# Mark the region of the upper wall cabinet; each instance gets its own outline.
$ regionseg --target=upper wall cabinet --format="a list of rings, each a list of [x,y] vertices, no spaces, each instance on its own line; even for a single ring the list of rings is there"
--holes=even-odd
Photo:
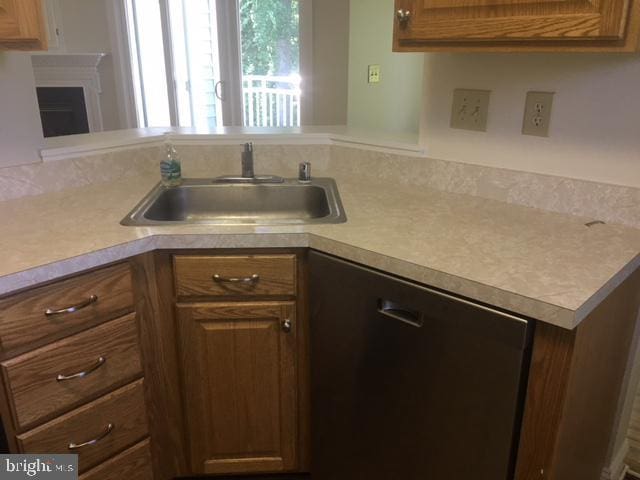
[[[0,0],[0,49],[21,50],[47,50],[47,35],[43,10],[42,0]]]
[[[507,52],[522,51],[637,51],[640,35],[640,0],[395,0],[394,51],[502,51]]]

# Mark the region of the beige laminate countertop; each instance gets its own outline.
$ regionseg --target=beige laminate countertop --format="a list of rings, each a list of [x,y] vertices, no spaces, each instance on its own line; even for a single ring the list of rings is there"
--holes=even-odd
[[[153,186],[157,180],[146,178],[129,179],[0,203],[0,249],[5,253],[0,268],[0,295],[155,249],[182,248],[310,247],[511,311],[566,328],[573,328],[624,279],[640,265],[640,230],[614,225],[585,226],[587,219],[543,211],[470,196],[423,189],[418,191],[381,185],[365,185],[337,179],[348,222],[336,225],[264,227],[195,226],[149,227],[123,227],[118,223]]]

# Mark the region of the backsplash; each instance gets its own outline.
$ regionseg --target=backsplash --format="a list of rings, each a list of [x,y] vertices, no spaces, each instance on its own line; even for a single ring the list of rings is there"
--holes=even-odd
[[[556,212],[582,216],[614,223],[640,228],[640,189],[548,175],[425,158],[419,158],[347,147],[333,146],[329,171],[336,176],[354,176],[374,182],[394,182],[407,187],[425,187],[455,193],[466,194]]]
[[[296,177],[298,162],[308,161],[312,162],[312,176],[331,176],[343,181],[366,181],[374,183],[394,183],[404,187],[430,188],[454,193],[465,194],[561,213],[577,215],[640,228],[640,189],[567,178],[383,152],[379,150],[352,146],[326,145],[258,145],[256,147],[256,172]],[[139,176],[159,178],[159,162],[164,154],[164,146],[158,145],[56,161],[0,169],[0,201],[48,193]],[[176,145],[185,177],[203,177],[239,173],[240,165],[239,159],[240,147],[235,145],[188,145],[177,141]]]

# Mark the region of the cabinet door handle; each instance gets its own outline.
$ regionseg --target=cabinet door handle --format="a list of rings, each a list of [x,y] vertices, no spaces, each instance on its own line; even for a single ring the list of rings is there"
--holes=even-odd
[[[219,283],[235,283],[254,284],[258,282],[260,278],[259,274],[254,274],[249,277],[224,277],[216,274],[212,277],[214,282]]]
[[[383,315],[389,318],[403,322],[414,327],[418,328],[423,327],[424,321],[420,312],[414,311],[403,307],[391,301],[381,299],[379,302],[378,312]]]
[[[411,17],[411,12],[408,10],[399,9],[396,13],[396,17],[398,20],[401,27],[406,27]]]
[[[282,322],[281,327],[282,331],[285,333],[290,333],[292,329],[292,323],[290,319],[286,319]]]
[[[77,444],[72,442],[68,444],[68,450],[75,450],[80,449],[84,447],[93,445],[97,443],[106,437],[114,430],[115,426],[113,423],[109,423],[103,432],[95,438],[91,440],[81,443]]]
[[[77,378],[81,378],[86,376],[93,372],[105,364],[107,358],[100,356],[95,363],[85,370],[83,371],[68,375],[60,374],[56,378],[58,382],[65,381]]]
[[[98,297],[95,295],[91,295],[88,299],[78,304],[64,308],[58,309],[47,308],[44,313],[47,316],[51,316],[69,313],[73,313],[80,310],[85,308],[98,301]]]

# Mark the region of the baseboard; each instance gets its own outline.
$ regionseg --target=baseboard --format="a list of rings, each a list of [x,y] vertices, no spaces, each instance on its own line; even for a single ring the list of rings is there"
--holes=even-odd
[[[624,463],[629,450],[629,445],[627,439],[625,441],[619,450],[613,458],[610,465],[603,469],[601,476],[601,480],[623,480],[629,471],[629,467]]]

